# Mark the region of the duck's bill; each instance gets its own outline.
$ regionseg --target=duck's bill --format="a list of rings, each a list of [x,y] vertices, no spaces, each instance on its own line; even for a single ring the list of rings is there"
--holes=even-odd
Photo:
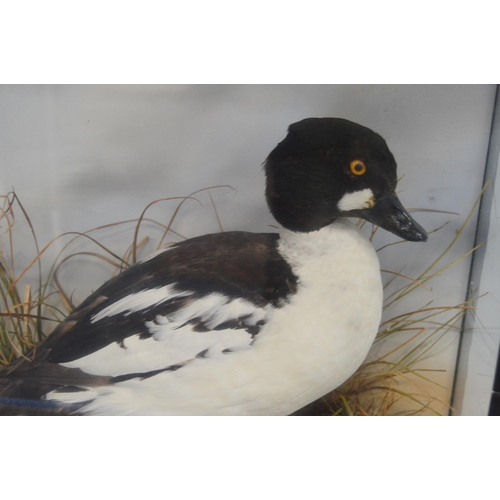
[[[360,216],[366,220],[373,223],[386,230],[408,241],[426,241],[428,236],[426,231],[414,220],[403,206],[396,195],[394,194],[378,200],[372,208],[360,210]]]

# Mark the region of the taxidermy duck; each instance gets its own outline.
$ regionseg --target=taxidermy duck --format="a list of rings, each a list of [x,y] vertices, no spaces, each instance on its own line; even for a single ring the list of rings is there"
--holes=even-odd
[[[0,392],[2,408],[44,407],[60,409],[64,413],[99,415],[288,415],[336,388],[355,372],[365,359],[379,327],[383,295],[378,257],[368,240],[347,218],[362,218],[409,241],[426,241],[427,233],[408,213],[396,196],[397,164],[382,136],[363,126],[340,118],[309,118],[290,125],[287,136],[269,155],[265,163],[267,205],[280,227],[279,233],[226,232],[201,236],[172,244],[105,283],[69,315],[37,349],[33,360],[21,359],[0,371]]]

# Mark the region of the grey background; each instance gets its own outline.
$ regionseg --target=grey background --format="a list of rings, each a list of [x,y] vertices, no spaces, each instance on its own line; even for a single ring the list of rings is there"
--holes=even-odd
[[[403,204],[412,209],[420,208],[447,211],[457,214],[414,212],[415,217],[429,232],[449,222],[425,244],[394,245],[379,253],[382,267],[414,277],[446,247],[465,220],[481,190],[495,94],[495,85],[256,85],[75,86],[0,86],[0,195],[14,188],[29,214],[41,246],[65,231],[86,231],[97,226],[137,218],[149,202],[164,197],[183,196],[203,187],[226,184],[235,188],[210,191],[225,230],[268,231],[273,223],[263,198],[264,178],[261,165],[272,148],[285,136],[288,124],[309,116],[337,116],[356,121],[377,131],[385,138],[397,160],[401,179],[398,191]],[[431,283],[431,289],[418,291],[407,303],[385,313],[391,315],[432,302],[433,306],[459,304],[466,296],[470,259],[465,259]],[[429,385],[428,391],[445,402],[449,400],[456,360],[458,332],[450,332],[427,354],[423,367],[442,370],[428,375],[444,387]],[[109,267],[84,256],[62,267],[61,279],[79,302],[109,276]],[[207,192],[199,194],[200,203],[188,200],[173,227],[186,237],[219,230]],[[99,240],[122,255],[130,243],[133,223],[95,233]],[[473,247],[475,218],[443,262],[451,262]],[[27,230],[20,227],[16,258],[19,269],[30,261],[34,254]],[[175,202],[155,204],[148,216],[166,222],[171,217]],[[144,254],[155,249],[155,241],[162,233],[147,223],[141,235],[151,234],[153,241],[144,248]],[[397,239],[380,230],[373,241],[377,248]],[[63,248],[65,239],[58,240],[46,253],[47,263]],[[379,353],[406,339],[402,336],[374,349]],[[96,249],[92,244],[79,240],[73,251]],[[446,413],[446,405],[434,402],[435,409]],[[462,412],[471,414],[474,410],[465,408]]]

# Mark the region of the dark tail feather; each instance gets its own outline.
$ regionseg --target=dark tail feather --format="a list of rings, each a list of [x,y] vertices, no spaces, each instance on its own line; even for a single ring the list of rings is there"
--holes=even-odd
[[[66,406],[62,406],[56,402],[41,400],[41,394],[43,385],[32,379],[27,380],[21,377],[16,376],[11,373],[11,367],[0,369],[0,416],[15,415],[68,415],[74,410]]]
[[[80,405],[64,405],[51,401],[33,400],[17,398],[0,397],[0,416],[64,416],[73,415]]]
[[[86,387],[100,385],[109,384],[110,378],[89,375],[78,369],[69,369],[57,364],[49,363],[38,357],[32,363],[25,360],[19,360],[8,366],[0,368],[0,415],[69,415],[74,414],[87,403],[65,404],[45,399],[45,395],[52,391],[65,392],[74,392],[87,391]]]

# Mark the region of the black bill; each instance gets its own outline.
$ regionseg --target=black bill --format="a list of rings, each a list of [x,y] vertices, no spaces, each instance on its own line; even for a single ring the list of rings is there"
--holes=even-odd
[[[410,215],[400,202],[396,194],[381,198],[371,209],[364,209],[357,211],[362,218],[377,225],[382,228],[408,241],[426,241],[428,237],[427,233]]]

